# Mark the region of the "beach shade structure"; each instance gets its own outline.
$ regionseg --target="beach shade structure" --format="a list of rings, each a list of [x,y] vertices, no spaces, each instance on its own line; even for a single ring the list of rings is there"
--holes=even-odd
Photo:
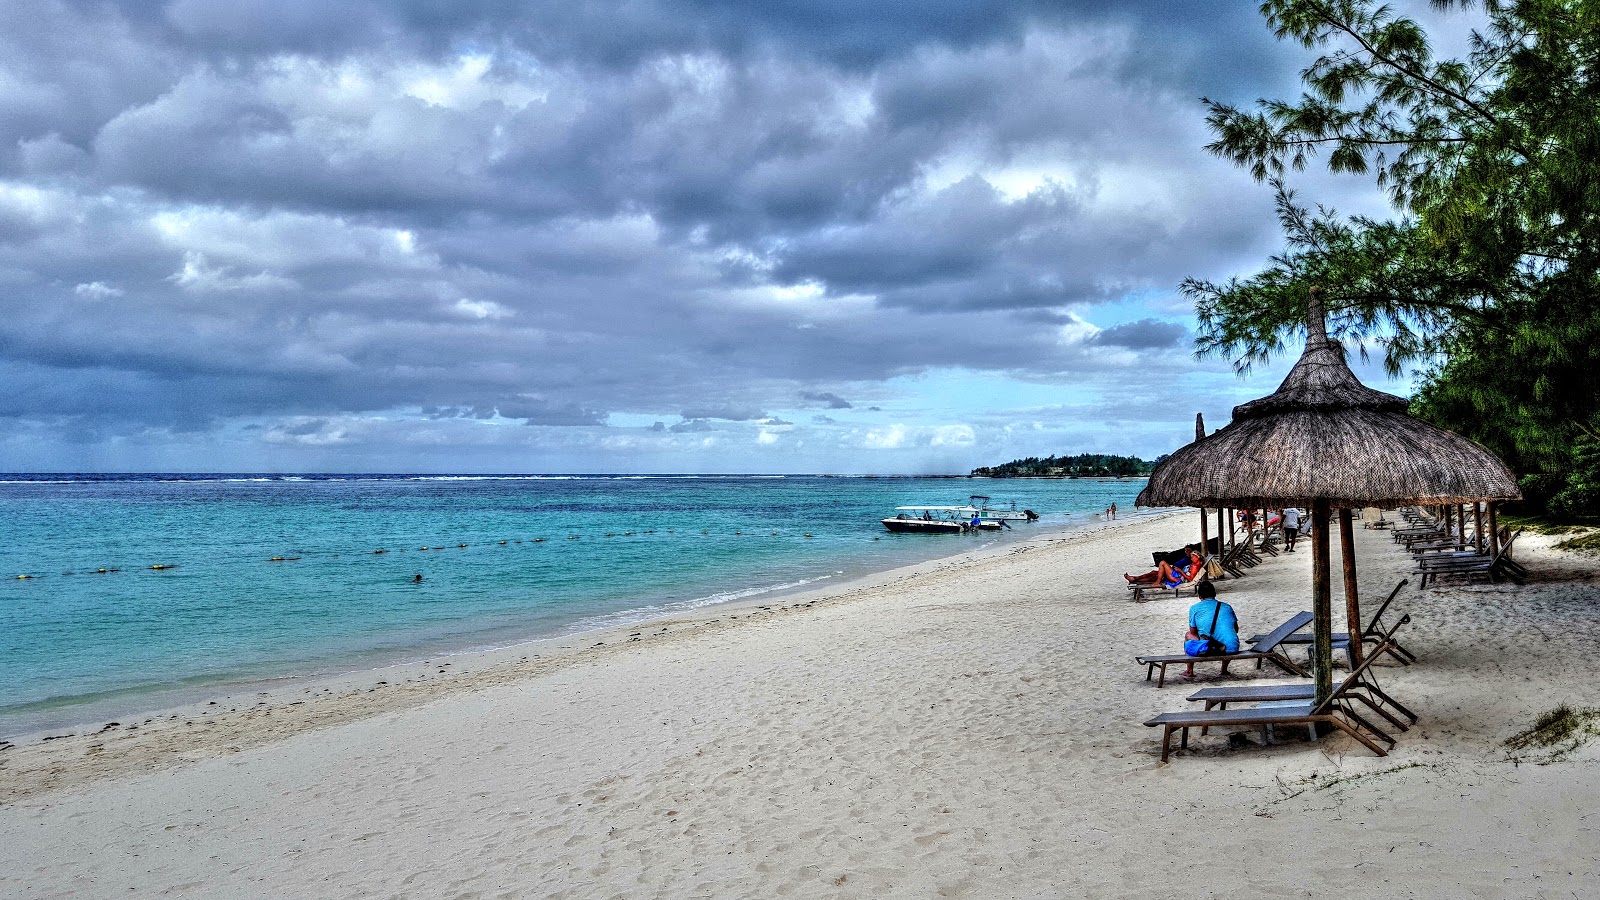
[[[1498,458],[1477,443],[1409,416],[1407,400],[1362,385],[1347,366],[1342,346],[1327,337],[1320,291],[1311,289],[1308,304],[1306,346],[1300,358],[1274,394],[1234,407],[1232,423],[1177,450],[1155,467],[1136,505],[1259,508],[1309,505],[1312,519],[1314,647],[1317,700],[1325,700],[1332,687],[1331,613],[1328,527],[1332,510],[1340,511],[1347,607],[1353,664],[1359,664],[1361,624],[1351,543],[1350,510],[1369,506],[1388,509],[1404,505],[1452,504],[1521,498],[1514,476]]]

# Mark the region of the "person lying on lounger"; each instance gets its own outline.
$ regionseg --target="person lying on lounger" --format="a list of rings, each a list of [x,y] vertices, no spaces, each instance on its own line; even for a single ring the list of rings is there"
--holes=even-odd
[[[1185,653],[1191,656],[1216,655],[1220,653],[1237,653],[1240,647],[1237,616],[1231,605],[1216,599],[1216,586],[1208,581],[1197,585],[1196,594],[1200,599],[1190,607],[1184,645]],[[1185,671],[1185,677],[1194,677],[1192,662]],[[1207,638],[1217,643],[1211,645]]]
[[[1138,576],[1123,575],[1130,584],[1158,584],[1164,587],[1174,587],[1192,580],[1200,570],[1202,559],[1197,549],[1189,546],[1187,559],[1174,565],[1162,560],[1156,569]]]

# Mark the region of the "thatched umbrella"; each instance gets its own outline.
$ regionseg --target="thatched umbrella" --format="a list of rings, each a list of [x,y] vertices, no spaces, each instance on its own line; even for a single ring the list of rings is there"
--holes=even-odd
[[[1346,363],[1342,346],[1327,337],[1320,293],[1312,288],[1309,304],[1306,347],[1301,357],[1274,394],[1235,407],[1231,424],[1174,452],[1155,468],[1135,503],[1140,506],[1196,506],[1279,507],[1309,502],[1312,512],[1314,645],[1318,701],[1326,698],[1332,688],[1331,612],[1328,527],[1331,509],[1342,509],[1349,632],[1358,655],[1362,628],[1356,594],[1348,510],[1368,506],[1387,508],[1417,504],[1445,504],[1521,498],[1513,474],[1490,452],[1474,442],[1410,417],[1408,400],[1361,385]]]

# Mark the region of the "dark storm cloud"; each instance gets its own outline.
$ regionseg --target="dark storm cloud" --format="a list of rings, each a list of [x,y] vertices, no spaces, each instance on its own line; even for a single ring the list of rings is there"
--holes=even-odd
[[[766,418],[766,413],[758,409],[722,407],[718,408],[704,407],[684,410],[681,414],[684,419],[717,419],[733,421],[747,421],[758,420]]]
[[[776,47],[793,47],[845,69],[866,70],[932,45],[961,50],[989,44],[1019,42],[1035,26],[1067,27],[1109,23],[1127,24],[1148,37],[1151,50],[1139,59],[1140,68],[1169,67],[1188,62],[1190,48],[1210,50],[1226,41],[1229,61],[1237,69],[1258,69],[1274,48],[1264,41],[1240,41],[1225,17],[1134,0],[1047,0],[979,5],[959,0],[882,0],[870,4],[840,0],[633,0],[629,2],[527,3],[522,0],[457,0],[446,5],[426,0],[347,0],[332,7],[317,0],[199,0],[84,2],[69,4],[87,15],[101,9],[117,10],[116,18],[149,40],[208,55],[302,54],[336,58],[352,47],[384,44],[417,54],[445,53],[466,40],[481,45],[510,44],[547,59],[624,68],[661,55],[712,51],[738,59]]]
[[[607,416],[604,412],[582,408],[574,403],[552,403],[537,401],[514,401],[499,405],[496,410],[503,418],[518,419],[529,425],[572,426],[604,425]]]
[[[80,437],[211,429],[263,420],[259,433],[283,444],[336,446],[413,439],[445,445],[465,432],[506,441],[495,417],[550,427],[572,442],[621,413],[684,418],[632,431],[639,439],[744,428],[796,405],[857,410],[842,395],[878,398],[886,381],[955,365],[1059,384],[1104,366],[1117,350],[1175,347],[1183,326],[1147,320],[1093,334],[1086,305],[1169,292],[1182,275],[1224,275],[1274,241],[1266,196],[1231,168],[1204,157],[1199,93],[1233,96],[1293,70],[1252,12],[1190,16],[1150,3],[673,2],[578,3],[258,0],[172,0],[164,3],[48,0],[0,7],[0,373],[8,380],[0,415]]]
[[[1138,321],[1114,326],[1101,331],[1094,339],[1095,343],[1118,346],[1136,350],[1173,348],[1185,344],[1189,335],[1188,329],[1181,325],[1150,319],[1142,319]]]
[[[803,392],[800,397],[807,402],[824,404],[828,409],[849,409],[853,407],[851,403],[838,395],[830,392]]]

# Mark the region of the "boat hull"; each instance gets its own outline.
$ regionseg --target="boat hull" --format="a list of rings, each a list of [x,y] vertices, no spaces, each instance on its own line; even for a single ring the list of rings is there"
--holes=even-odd
[[[887,518],[880,521],[890,531],[895,533],[956,534],[961,533],[967,529],[962,523],[950,521],[915,519],[910,518]]]

